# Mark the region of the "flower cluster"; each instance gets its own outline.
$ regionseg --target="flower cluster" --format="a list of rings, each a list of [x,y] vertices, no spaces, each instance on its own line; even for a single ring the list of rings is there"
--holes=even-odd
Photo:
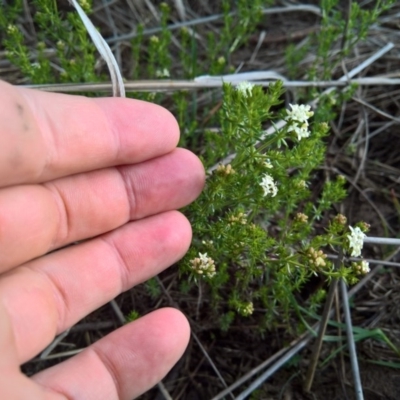
[[[302,180],[301,180],[297,182],[296,183],[296,187],[300,189],[304,189],[308,187],[308,185],[306,181]]]
[[[263,164],[264,166],[265,167],[269,169],[273,168],[273,166],[268,158]]]
[[[299,141],[303,138],[309,137],[310,133],[308,129],[309,125],[308,124],[308,119],[313,116],[314,112],[310,111],[310,105],[295,105],[289,104],[292,110],[286,110],[287,115],[285,120],[291,123],[289,127],[289,132],[295,132]]]
[[[156,36],[154,35],[150,37],[150,41],[155,44],[158,44],[159,42],[159,38]]]
[[[225,57],[221,56],[217,59],[217,63],[221,65],[223,65],[227,62],[226,61]]]
[[[18,32],[18,30],[17,26],[10,24],[7,27],[7,33],[11,35],[12,34],[14,34]]]
[[[303,223],[307,223],[308,221],[308,216],[303,213],[297,213],[294,218],[296,222]]]
[[[264,191],[264,196],[271,194],[272,197],[275,197],[278,191],[276,184],[273,179],[269,174],[264,174],[264,175],[260,183],[260,184]]]
[[[79,2],[82,8],[85,12],[89,13],[91,10],[90,2],[87,0],[79,0]]]
[[[310,262],[316,266],[317,267],[322,267],[326,265],[325,259],[327,256],[328,255],[324,254],[322,250],[316,250],[312,247],[311,246],[308,250],[307,254]]]
[[[170,73],[169,73],[168,69],[165,68],[161,70],[160,69],[156,71],[156,77],[161,78],[168,78],[170,77]]]
[[[216,169],[217,172],[222,175],[230,175],[235,173],[235,171],[232,167],[231,164],[227,164],[227,165],[220,164]]]
[[[370,270],[369,263],[366,261],[364,260],[360,262],[353,262],[352,265],[353,269],[355,270],[357,274],[361,274],[364,275],[370,272]]]
[[[347,235],[347,237],[349,241],[349,246],[351,250],[351,256],[356,257],[360,256],[363,245],[364,239],[366,235],[362,232],[360,228],[358,227],[352,228],[354,227],[349,226],[350,231],[351,229],[351,234]]]
[[[199,275],[205,276],[208,278],[212,278],[216,273],[215,263],[213,259],[207,256],[207,253],[201,254],[203,253],[199,253],[199,257],[195,258],[190,261],[191,266],[190,266],[193,271],[194,272]]]
[[[345,225],[347,222],[347,218],[343,215],[341,214],[337,214],[334,218],[334,222],[335,222],[340,225]]]
[[[229,218],[230,224],[233,223],[239,223],[243,225],[247,224],[247,219],[244,213],[242,212],[240,212],[236,215],[231,215]]]
[[[242,81],[244,82],[241,82],[236,86],[236,90],[242,94],[242,96],[246,98],[251,95],[254,84],[251,83],[246,81]]]
[[[252,302],[247,302],[249,303],[242,304],[238,307],[237,311],[243,316],[248,316],[254,313],[254,307]]]

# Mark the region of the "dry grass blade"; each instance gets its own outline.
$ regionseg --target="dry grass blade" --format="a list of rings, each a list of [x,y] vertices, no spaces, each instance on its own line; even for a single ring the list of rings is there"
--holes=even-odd
[[[208,353],[207,351],[202,344],[200,340],[192,328],[191,335],[194,339],[199,347],[204,356],[207,360],[214,371],[224,386],[225,387],[229,386],[226,383],[220,372]],[[164,294],[167,298],[171,305],[178,309],[180,309],[179,307],[172,298],[168,292],[160,278],[157,276],[156,278]],[[232,393],[230,396],[233,397]]]
[[[326,299],[322,316],[319,326],[317,338],[316,339],[314,345],[310,362],[305,380],[304,387],[305,392],[309,392],[312,386],[313,381],[321,350],[324,336],[325,334],[329,318],[331,314],[331,310],[336,291],[337,290],[338,280],[334,278],[330,284],[328,295]],[[338,268],[342,262],[342,258],[340,255],[337,260],[337,264],[336,268]]]
[[[70,331],[70,329],[68,329],[56,337],[50,345],[40,354],[39,358],[43,360],[44,359],[46,359],[49,355],[57,346],[69,333]]]
[[[390,267],[396,267],[396,268],[400,267],[400,263],[396,262],[387,261],[383,260],[369,259],[368,258],[364,259],[352,257],[348,259],[351,262],[356,262],[365,261],[369,263],[369,264],[373,264]],[[332,259],[337,259],[338,256],[336,255],[330,255],[328,254],[327,258]]]
[[[255,375],[266,368],[271,365],[258,379],[260,379],[261,383],[267,379],[285,363],[306,346],[309,340],[309,335],[307,332],[287,347],[282,349],[243,376],[227,388],[211,399],[212,400],[221,400],[228,394],[232,393],[232,391],[241,386]],[[246,396],[254,390],[252,389],[248,393],[246,390]],[[259,382],[257,380],[252,383]],[[236,400],[239,398],[235,397]]]
[[[381,245],[393,245],[400,246],[400,239],[395,238],[391,238],[373,237],[368,236],[364,238],[364,243],[378,244]]]
[[[111,300],[109,303],[111,306],[118,319],[121,324],[122,325],[126,323],[126,319],[120,308],[115,300]]]
[[[357,98],[353,98],[353,100],[367,107],[375,112],[380,115],[384,117],[394,121],[398,123],[400,123],[400,119],[392,116],[392,115],[389,114],[382,111],[370,104],[369,103]]]
[[[296,12],[309,12],[314,14],[320,16],[322,12],[320,8],[312,5],[292,5],[294,6],[279,7],[263,8],[262,11],[263,14],[274,14]],[[174,30],[186,27],[189,27],[212,22],[223,19],[225,15],[221,14],[218,14],[209,16],[188,21],[172,24],[168,26],[168,30]],[[130,40],[137,37],[137,32],[133,30],[133,32],[115,37],[109,38],[105,40],[110,44],[120,41]],[[153,35],[162,31],[162,27],[157,27],[144,30],[142,34],[146,36]],[[237,13],[233,12],[228,15],[232,16]]]
[[[101,55],[106,62],[109,70],[112,82],[113,92],[113,96],[118,97],[125,97],[125,92],[123,80],[120,71],[119,67],[115,58],[110,48],[107,43],[102,37],[92,23],[76,0],[70,0],[71,4],[75,7],[87,31],[92,39],[94,44]]]
[[[269,368],[258,378],[245,390],[235,397],[235,400],[243,400],[251,394],[263,383],[295,355],[302,349],[305,347],[310,339],[309,335],[308,337],[304,338],[297,343],[288,351],[275,363]]]
[[[171,92],[185,90],[197,90],[215,88],[221,88],[224,82],[238,83],[244,80],[249,80],[258,85],[266,87],[280,78],[278,77],[273,80],[244,79],[249,75],[247,73],[243,76],[240,74],[235,74],[235,79],[230,80],[222,76],[217,80],[215,76],[208,80],[204,79],[195,81],[189,80],[177,80],[133,81],[126,81],[124,84],[127,91],[148,92]],[[313,87],[346,87],[351,84],[356,84],[362,86],[391,86],[400,85],[400,79],[390,79],[375,77],[377,78],[365,78],[351,79],[347,81],[340,80],[334,81],[295,81],[283,80],[283,87],[290,88]],[[22,85],[25,87],[52,92],[63,92],[67,93],[82,92],[95,92],[100,93],[105,92],[109,92],[112,87],[112,83],[81,83],[77,84],[48,84]],[[260,72],[260,74],[265,74],[265,72]]]
[[[225,387],[227,388],[228,386],[225,381],[217,367],[202,344],[197,335],[192,331],[191,334],[194,339],[209,363],[216,374]],[[229,394],[234,400],[235,398],[230,392]]]
[[[355,388],[355,395],[357,400],[362,400],[364,399],[359,368],[358,361],[355,344],[353,332],[353,328],[350,311],[348,294],[346,284],[342,278],[340,281],[340,287],[342,295],[342,300],[345,318],[347,339],[347,342],[349,350],[352,369]]]

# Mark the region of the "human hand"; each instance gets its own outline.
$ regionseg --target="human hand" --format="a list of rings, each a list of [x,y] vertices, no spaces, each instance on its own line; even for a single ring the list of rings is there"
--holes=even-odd
[[[37,354],[51,342],[56,335],[66,330],[86,315],[123,292],[155,275],[182,257],[187,250],[191,239],[190,225],[184,216],[175,210],[193,201],[199,195],[204,183],[204,170],[199,160],[189,151],[175,148],[179,137],[178,125],[169,112],[158,106],[134,100],[115,98],[90,99],[82,97],[40,92],[19,88],[0,82],[0,386],[0,399],[107,399],[132,399],[156,384],[182,355],[189,339],[189,325],[184,316],[175,309],[161,309],[122,327],[70,359],[29,378],[20,373],[19,366]],[[83,241],[74,246],[64,247],[76,241]]]

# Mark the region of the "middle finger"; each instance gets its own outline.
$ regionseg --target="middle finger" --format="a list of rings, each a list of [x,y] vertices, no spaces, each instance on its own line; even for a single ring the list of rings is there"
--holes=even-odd
[[[198,159],[191,152],[181,149],[177,149],[167,155],[138,164],[105,169],[58,179],[41,185],[17,186],[0,190],[0,233],[3,232],[0,242],[0,273],[10,269],[22,263],[73,242],[93,237],[112,230],[130,221],[169,210],[180,208],[194,200],[201,191],[204,181],[204,170]]]

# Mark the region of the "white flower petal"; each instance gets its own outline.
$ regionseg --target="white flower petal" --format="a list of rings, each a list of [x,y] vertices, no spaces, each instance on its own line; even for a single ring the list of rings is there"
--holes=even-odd
[[[278,189],[272,177],[268,174],[264,174],[264,175],[260,183],[260,184],[264,191],[264,196],[271,194],[272,197],[275,197],[278,191]]]
[[[241,93],[243,97],[247,97],[250,95],[251,95],[254,84],[251,83],[247,81],[242,81],[236,86],[236,90],[240,92]]]

